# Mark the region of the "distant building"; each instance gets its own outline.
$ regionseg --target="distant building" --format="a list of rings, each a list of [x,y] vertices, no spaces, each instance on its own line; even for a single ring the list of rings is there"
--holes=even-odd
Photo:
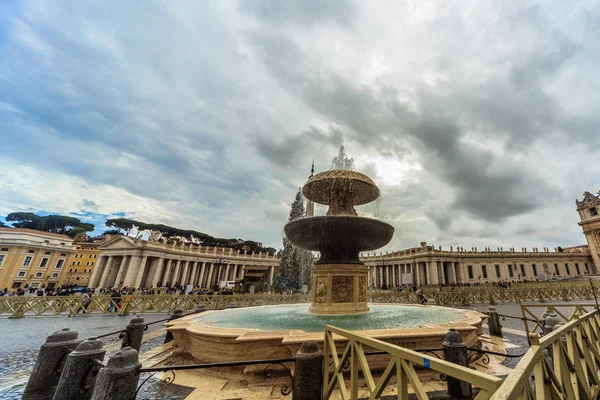
[[[76,246],[76,251],[69,258],[65,267],[65,271],[61,276],[60,286],[67,285],[88,286],[91,275],[98,262],[100,251],[98,247],[104,242],[100,241],[88,242],[86,234],[83,233],[76,236],[72,244]]]
[[[76,249],[72,243],[72,239],[65,235],[27,229],[15,228],[0,228],[0,290],[7,288],[11,291],[18,288],[40,287],[47,288],[58,287],[65,269],[68,260]]]
[[[502,281],[507,282],[538,281],[542,276],[546,279],[561,278],[569,278],[599,273],[600,268],[600,196],[585,191],[583,201],[576,200],[577,210],[581,220],[578,224],[582,227],[588,244],[564,248],[558,247],[552,251],[548,248],[490,249],[464,248],[460,246],[442,250],[441,246],[436,248],[423,242],[417,247],[384,254],[366,254],[360,259],[370,268],[369,286],[373,288],[390,287],[397,287],[405,285],[418,285],[476,284]]]
[[[265,252],[249,253],[227,248],[208,247],[176,240],[150,240],[146,241],[125,236],[110,237],[106,234],[106,241],[99,246],[100,254],[89,283],[89,287],[109,287],[149,288],[193,285],[200,288],[213,288],[223,281],[243,281],[249,285],[264,278],[272,285],[274,267],[279,266],[279,260],[275,255],[271,256]]]

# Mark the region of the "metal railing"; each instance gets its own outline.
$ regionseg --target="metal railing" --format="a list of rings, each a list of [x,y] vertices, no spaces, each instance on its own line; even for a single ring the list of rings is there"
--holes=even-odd
[[[576,312],[569,322],[541,338],[536,334],[529,333],[531,348],[508,376],[504,382],[491,398],[495,400],[514,399],[590,399],[597,398],[600,380],[598,369],[600,362],[600,320],[599,311],[595,309],[580,316]],[[533,374],[533,385],[529,382]]]
[[[323,400],[330,399],[335,389],[339,387],[339,393],[342,400],[351,399],[358,399],[359,383],[359,369],[363,376],[370,399],[379,399],[392,377],[396,377],[399,399],[408,399],[408,385],[409,383],[419,399],[428,398],[423,384],[415,369],[415,365],[433,370],[447,376],[451,376],[473,384],[481,389],[478,399],[485,399],[490,397],[502,383],[502,379],[436,358],[430,358],[417,351],[406,349],[380,340],[362,336],[346,330],[327,325],[325,329],[324,352],[325,360],[332,359],[333,363],[331,367],[327,361],[323,363]],[[390,359],[383,373],[375,380],[365,356],[365,348],[376,349],[390,355]],[[341,357],[338,356],[336,341],[336,337],[340,339],[344,339],[347,343]],[[345,361],[349,359],[350,369],[350,383],[348,388],[343,372]]]
[[[378,399],[393,377],[396,381],[398,399],[407,399],[409,383],[418,399],[428,399],[425,385],[415,367],[421,367],[432,370],[443,376],[451,376],[471,384],[480,389],[476,399],[508,400],[525,399],[597,399],[600,391],[600,311],[596,308],[585,311],[591,305],[571,305],[576,311],[562,314],[567,322],[541,338],[537,333],[529,333],[530,347],[510,374],[504,379],[486,373],[463,367],[439,359],[426,357],[421,353],[330,326],[325,326],[324,360],[332,359],[331,366],[326,361],[323,366],[324,385],[323,390],[323,400],[331,399],[335,389],[339,389],[339,396],[343,399],[358,399],[360,370],[370,399]],[[390,359],[384,371],[376,379],[365,357],[366,348],[375,349],[389,355]],[[338,350],[340,340],[347,342],[340,357]],[[349,364],[349,381],[343,370]]]
[[[231,302],[236,303],[237,307],[253,306],[258,301],[268,305],[310,303],[310,294],[296,294],[292,295],[270,294],[199,295],[169,295],[165,294],[149,295],[132,294],[119,297],[111,297],[107,295],[93,295],[89,303],[84,303],[81,296],[0,296],[0,315],[9,313],[12,317],[67,314],[74,316],[80,313],[113,313],[121,315],[127,315],[132,312],[141,313],[171,313],[177,308],[192,310],[201,304],[210,309],[223,309]],[[450,306],[457,304],[463,305],[489,303],[494,304],[506,302],[517,303],[537,301],[542,302],[557,300],[593,299],[596,285],[585,280],[580,282],[523,284],[517,287],[505,288],[482,287],[432,288],[422,288],[422,296],[437,305]],[[373,303],[399,303],[407,304],[420,302],[419,296],[414,292],[406,290],[402,291],[373,291],[368,293],[367,301]]]

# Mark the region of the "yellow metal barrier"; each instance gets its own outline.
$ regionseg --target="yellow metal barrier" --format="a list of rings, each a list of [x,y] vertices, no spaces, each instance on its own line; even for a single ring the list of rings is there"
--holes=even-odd
[[[377,399],[395,375],[398,399],[408,399],[408,383],[418,399],[427,399],[427,393],[414,366],[424,366],[439,373],[468,382],[481,390],[475,399],[507,400],[586,399],[597,399],[600,391],[600,312],[597,308],[579,315],[588,305],[574,305],[576,312],[563,315],[569,322],[541,338],[535,333],[529,333],[531,347],[511,373],[504,379],[433,358],[426,358],[423,354],[327,325],[325,330],[323,375],[324,379],[323,400],[330,399],[335,389],[339,387],[339,396],[343,399],[358,399],[359,371],[361,371],[370,399]],[[365,348],[383,351],[391,357],[382,374],[375,380],[365,356]],[[346,343],[341,357],[338,356],[339,345],[342,341]],[[350,373],[345,376],[343,370],[346,363],[350,365]]]
[[[263,294],[261,295],[213,295],[209,296],[201,295],[127,295],[117,298],[106,295],[96,295],[92,297],[89,303],[85,304],[81,296],[55,296],[51,297],[39,296],[0,296],[0,314],[8,314],[15,318],[27,316],[53,315],[68,314],[72,316],[79,314],[100,313],[126,315],[133,312],[138,313],[172,313],[177,307],[186,311],[193,310],[200,305],[204,305],[210,309],[223,309],[232,301],[239,307],[253,306],[258,300],[265,305],[308,303],[310,300],[309,295],[291,295]]]
[[[587,304],[574,303],[572,304],[535,304],[521,305],[521,309],[525,330],[528,333],[536,333],[539,327],[542,327],[544,323],[543,319],[547,316],[548,313],[555,313],[558,317],[562,318],[565,323],[573,320],[576,316],[585,314],[597,308],[597,305],[589,303]]]
[[[490,399],[492,400],[519,399],[534,399],[538,400],[551,399],[597,399],[600,377],[598,370],[600,363],[600,319],[598,310],[594,310],[580,316],[576,313],[565,325],[541,338],[536,334],[529,334],[531,345],[530,349]],[[530,385],[530,378],[533,373],[534,383]]]
[[[329,400],[337,386],[342,400],[351,399],[358,399],[359,375],[359,369],[364,378],[370,399],[378,399],[394,375],[397,383],[397,399],[408,399],[408,384],[410,384],[418,399],[428,399],[426,391],[413,365],[424,366],[440,373],[460,379],[479,387],[480,391],[476,399],[488,399],[503,382],[500,378],[464,367],[439,359],[426,357],[421,353],[384,342],[379,340],[359,335],[352,332],[327,325],[325,329],[323,373],[323,400]],[[365,356],[365,348],[373,349],[384,352],[390,355],[389,363],[382,374],[375,380]],[[350,367],[350,377],[349,387],[346,386],[346,380],[343,373],[343,367],[348,359]],[[335,339],[348,342],[340,358],[339,357]],[[331,368],[330,358],[333,362]]]

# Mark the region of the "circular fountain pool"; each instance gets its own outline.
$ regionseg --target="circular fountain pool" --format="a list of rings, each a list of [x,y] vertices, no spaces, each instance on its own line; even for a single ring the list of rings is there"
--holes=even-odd
[[[287,305],[265,306],[209,311],[199,315],[190,316],[168,322],[166,328],[174,334],[174,353],[203,362],[217,362],[264,359],[287,358],[293,356],[305,340],[313,340],[322,344],[324,336],[324,325],[331,325],[407,348],[414,349],[440,348],[449,329],[454,328],[459,332],[467,346],[476,347],[481,330],[482,320],[487,316],[473,311],[426,305],[392,305],[370,304],[371,313],[347,315],[317,315],[308,313],[309,304]],[[339,345],[344,346],[344,339],[339,339]]]
[[[215,311],[194,318],[194,320],[204,325],[222,328],[232,328],[259,329],[264,331],[277,330],[302,330],[308,332],[323,332],[324,325],[333,325],[342,329],[357,330],[416,328],[425,324],[440,324],[464,318],[464,311],[438,307],[420,307],[396,305],[370,305],[371,312],[362,314],[338,315],[322,315],[308,314],[309,304],[295,304],[293,305],[265,306]]]

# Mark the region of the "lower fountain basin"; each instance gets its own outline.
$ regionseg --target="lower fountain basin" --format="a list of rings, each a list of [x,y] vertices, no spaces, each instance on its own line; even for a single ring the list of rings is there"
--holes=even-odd
[[[319,251],[322,258],[316,263],[328,263],[361,264],[358,252],[375,250],[385,246],[392,238],[394,231],[393,226],[379,220],[363,217],[334,215],[332,216],[321,216],[297,219],[286,224],[284,230],[289,240],[296,245],[307,250]]]
[[[201,316],[190,316],[175,320],[166,324],[168,330],[173,333],[175,354],[193,358],[199,362],[218,362],[283,358],[293,357],[305,340],[316,340],[322,347],[324,326],[328,324],[352,330],[359,334],[375,338],[410,349],[421,349],[440,348],[450,327],[460,332],[466,345],[473,348],[478,344],[482,321],[486,316],[478,312],[426,305],[390,305],[370,304],[371,313],[355,315],[314,315],[308,313],[309,304],[266,306],[204,312]],[[339,340],[339,346],[344,346],[344,340]]]

